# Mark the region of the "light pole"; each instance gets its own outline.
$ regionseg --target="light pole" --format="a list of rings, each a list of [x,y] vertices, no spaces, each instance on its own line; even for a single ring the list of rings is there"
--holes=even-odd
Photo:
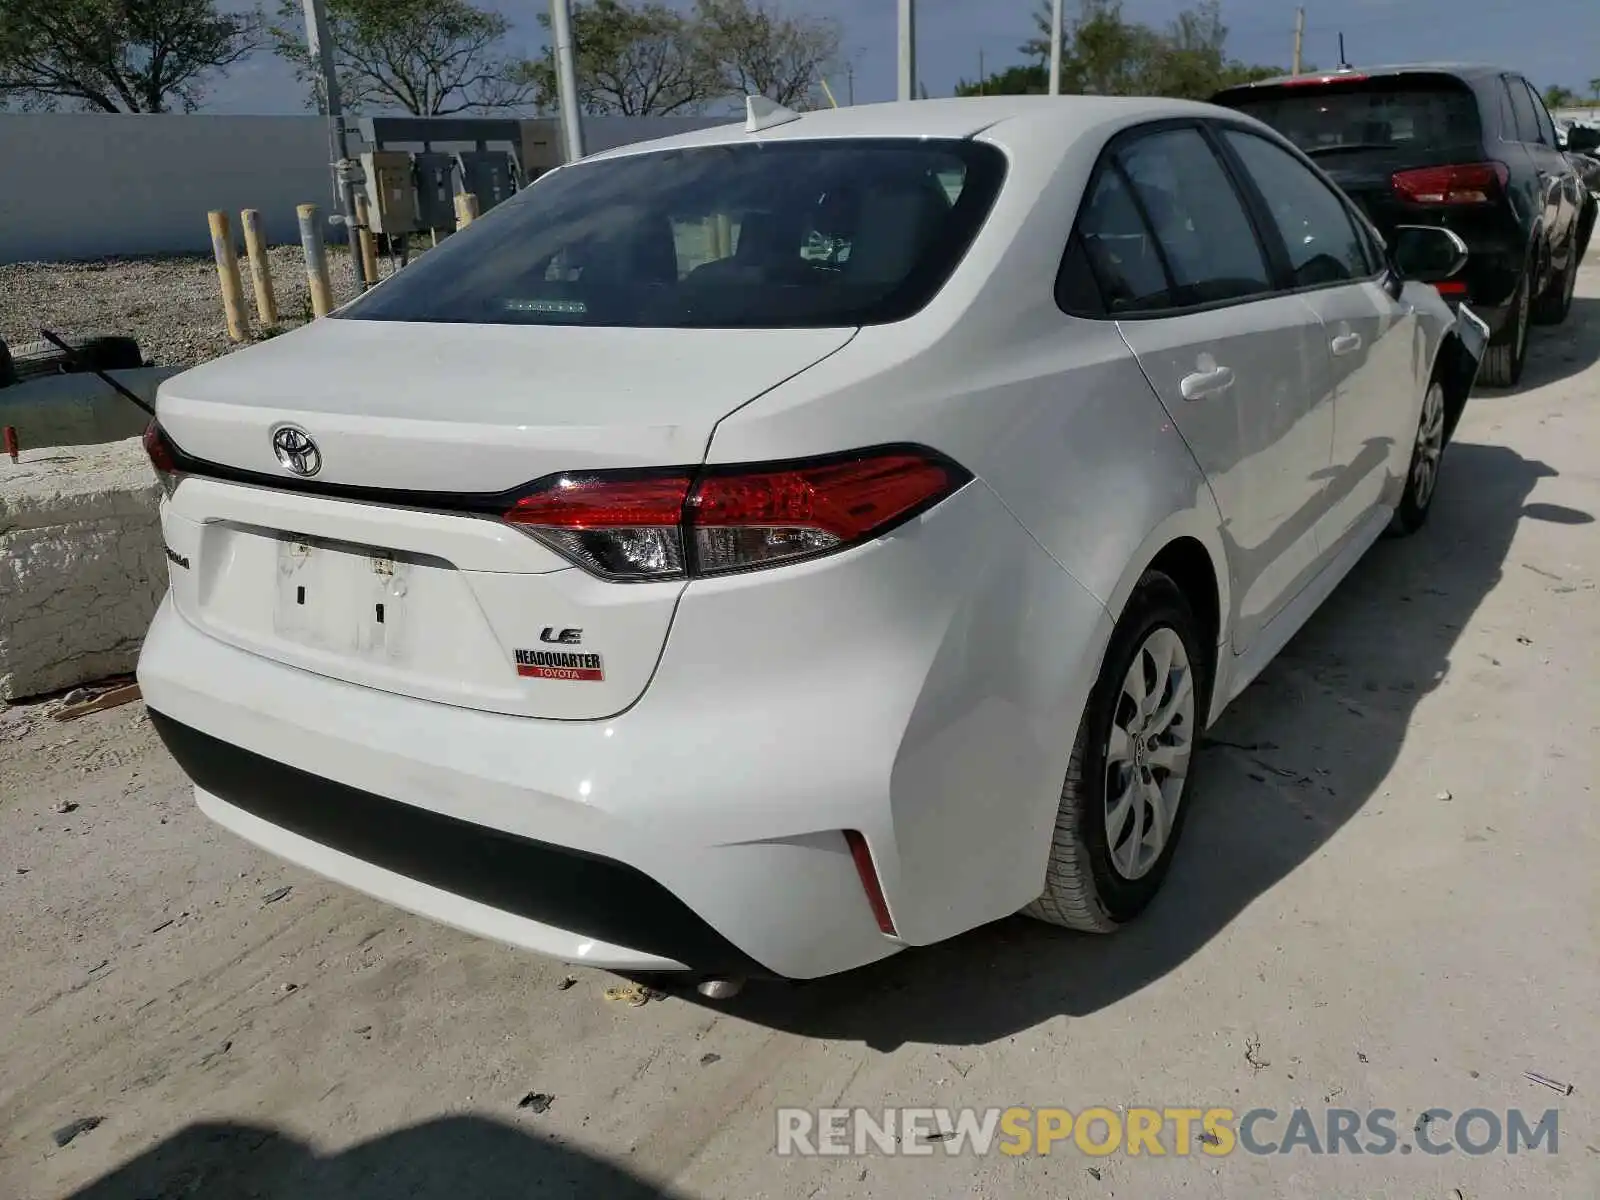
[[[1052,0],[1049,84],[1049,95],[1056,96],[1060,94],[1061,69],[1061,57],[1063,30],[1063,0]]]
[[[915,98],[916,90],[915,47],[915,0],[899,0],[898,9],[898,100],[907,101]]]
[[[354,246],[354,222],[355,212],[353,178],[354,165],[349,161],[346,135],[342,115],[342,104],[336,71],[333,42],[329,36],[323,0],[302,0],[310,56],[318,62],[323,84],[325,105],[329,127],[329,141],[336,195],[341,210],[335,220],[345,226],[350,242]]]
[[[578,105],[574,50],[569,5],[569,0],[551,0],[552,30],[556,63],[558,101],[562,118],[566,147],[566,160],[573,163],[584,156],[581,116]]]

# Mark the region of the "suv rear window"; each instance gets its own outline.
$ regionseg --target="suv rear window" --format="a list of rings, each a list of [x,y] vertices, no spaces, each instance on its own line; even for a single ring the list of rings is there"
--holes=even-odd
[[[1447,76],[1392,77],[1242,90],[1221,94],[1216,101],[1264,121],[1313,157],[1342,151],[1407,149],[1479,144],[1482,132],[1476,98],[1464,84]]]
[[[1004,177],[1005,160],[998,148],[968,141],[843,139],[711,146],[643,153],[579,164],[556,171],[433,249],[339,315],[357,320],[639,327],[791,327],[859,325],[901,320],[926,304],[950,276],[984,222]]]

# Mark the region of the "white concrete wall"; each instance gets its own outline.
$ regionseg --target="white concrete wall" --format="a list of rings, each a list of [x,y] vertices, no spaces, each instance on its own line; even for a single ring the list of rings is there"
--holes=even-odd
[[[260,210],[271,243],[298,242],[296,205],[313,202],[332,212],[332,189],[326,121],[318,116],[251,116],[187,114],[0,113],[0,263],[209,251],[208,210],[228,211],[240,241],[237,212],[247,207]],[[589,152],[728,121],[724,118],[585,118],[585,139]],[[524,121],[524,154],[551,138],[556,124],[548,120]]]
[[[36,113],[0,115],[0,262],[47,261],[209,250],[208,210],[228,210],[236,225],[241,208],[259,208],[271,242],[298,241],[297,203],[330,204],[331,190],[326,125],[316,117],[287,117]]]
[[[134,670],[141,641],[169,580],[157,513],[160,490],[137,439],[104,445],[24,451],[19,465],[0,457],[0,699],[11,700],[43,694]]]

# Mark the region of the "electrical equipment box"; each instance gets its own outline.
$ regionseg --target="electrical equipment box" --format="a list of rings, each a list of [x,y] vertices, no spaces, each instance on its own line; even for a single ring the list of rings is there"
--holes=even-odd
[[[439,151],[421,151],[412,156],[415,168],[416,202],[419,228],[452,232],[456,227],[454,193],[455,158],[451,153]]]
[[[476,196],[480,214],[511,197],[517,189],[521,172],[515,156],[512,152],[493,150],[458,151],[455,157],[462,181],[462,190]]]
[[[369,225],[374,233],[393,235],[413,232],[418,228],[416,194],[411,153],[402,151],[374,150],[361,155],[369,213]]]

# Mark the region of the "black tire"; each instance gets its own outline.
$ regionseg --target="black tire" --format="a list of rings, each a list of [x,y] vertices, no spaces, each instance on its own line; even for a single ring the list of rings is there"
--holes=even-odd
[[[1428,385],[1419,419],[1418,432],[1409,464],[1404,493],[1385,532],[1390,536],[1403,537],[1416,533],[1426,522],[1434,499],[1447,442],[1448,426],[1447,405],[1442,382],[1436,378]]]
[[[1107,752],[1126,676],[1151,635],[1166,628],[1177,635],[1189,660],[1195,719],[1189,735],[1189,772],[1203,732],[1210,696],[1211,663],[1190,604],[1169,576],[1152,570],[1140,580],[1110,639],[1104,663],[1079,726],[1061,795],[1042,895],[1023,912],[1046,922],[1086,932],[1111,933],[1140,914],[1155,896],[1167,873],[1187,816],[1188,773],[1180,783],[1169,835],[1155,863],[1136,878],[1129,879],[1114,863],[1107,826]],[[1136,823],[1145,820],[1136,808]]]
[[[40,340],[10,347],[17,381],[50,375],[67,374],[94,369],[103,370],[133,369],[144,366],[144,358],[135,338],[116,335],[82,335],[62,338],[76,351],[76,356],[69,355],[48,341]]]
[[[1574,295],[1579,263],[1579,252],[1575,237],[1568,265],[1553,276],[1545,290],[1531,307],[1531,319],[1533,323],[1543,325],[1558,325],[1565,320],[1570,311]]]
[[[1489,387],[1513,387],[1520,381],[1526,361],[1531,321],[1531,262],[1519,284],[1511,305],[1506,324],[1485,349],[1478,376],[1478,382]]]

